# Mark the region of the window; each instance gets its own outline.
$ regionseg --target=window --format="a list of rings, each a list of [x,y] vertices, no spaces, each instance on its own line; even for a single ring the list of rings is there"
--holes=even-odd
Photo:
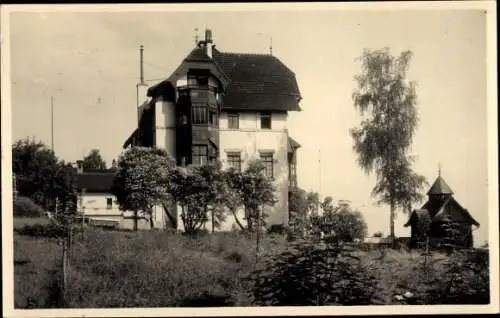
[[[241,171],[241,154],[238,152],[232,152],[227,154],[227,158],[228,162],[230,168],[233,168],[238,171]]]
[[[228,116],[228,128],[231,129],[239,129],[239,114],[235,113],[229,113]]]
[[[195,165],[199,166],[204,165],[208,162],[208,147],[205,145],[193,145],[192,148],[192,164]]]
[[[113,202],[112,198],[108,198],[106,199],[107,205],[107,209],[111,209],[112,207],[112,202]]]
[[[217,108],[215,107],[210,107],[210,114],[209,120],[211,125],[215,127],[218,127],[218,115]]]
[[[207,105],[193,105],[192,108],[192,123],[195,124],[207,124],[209,115],[208,113],[208,109]]]
[[[270,152],[266,153],[261,153],[260,157],[263,162],[265,166],[265,173],[267,177],[272,178],[273,178],[273,154]]]
[[[260,123],[261,129],[271,129],[271,113],[261,113],[260,116]]]

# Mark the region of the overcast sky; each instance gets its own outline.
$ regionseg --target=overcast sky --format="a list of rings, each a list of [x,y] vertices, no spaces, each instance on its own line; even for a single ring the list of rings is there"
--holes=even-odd
[[[389,224],[388,206],[376,207],[370,194],[375,178],[365,175],[356,163],[349,129],[359,124],[360,116],[354,109],[351,97],[355,84],[352,77],[361,70],[357,60],[364,48],[376,49],[388,46],[395,55],[408,48],[415,53],[407,77],[417,82],[418,106],[420,121],[411,152],[419,157],[413,168],[432,183],[437,176],[439,162],[442,167],[442,175],[454,191],[456,199],[471,212],[481,226],[475,234],[475,241],[483,242],[488,236],[486,90],[486,21],[484,12],[471,10],[453,11],[322,11],[202,12],[177,12],[79,13],[75,12],[15,13],[11,14],[12,139],[34,136],[50,145],[50,95],[55,97],[55,151],[60,158],[72,161],[80,158],[94,148],[99,148],[108,164],[120,154],[122,144],[136,126],[135,86],[139,77],[139,44],[145,47],[145,77],[153,84],[169,75],[194,46],[194,28],[211,28],[216,46],[220,51],[250,53],[268,53],[271,36],[274,54],[295,72],[303,98],[301,112],[291,114],[289,118],[289,132],[302,146],[299,152],[298,173],[300,186],[307,190],[321,191],[321,195],[350,200],[365,216],[371,234],[378,230],[388,234]],[[408,219],[402,214],[397,217],[396,235],[409,235],[409,230],[402,226]]]

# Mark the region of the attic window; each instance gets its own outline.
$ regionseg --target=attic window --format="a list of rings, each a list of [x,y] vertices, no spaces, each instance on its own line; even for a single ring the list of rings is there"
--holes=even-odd
[[[260,113],[260,128],[263,129],[271,129],[271,124],[272,120],[271,113]]]

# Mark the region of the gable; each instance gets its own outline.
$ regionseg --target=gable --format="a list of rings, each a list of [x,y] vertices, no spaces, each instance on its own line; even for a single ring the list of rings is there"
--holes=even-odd
[[[213,48],[213,59],[209,58],[200,48],[194,48],[168,79],[148,89],[148,97],[157,97],[167,83],[176,83],[177,79],[184,75],[191,69],[207,70],[221,81],[221,85],[225,90],[222,99],[222,110],[231,111],[237,110],[244,111],[301,111],[299,104],[301,97],[295,75],[290,69],[274,56],[261,54],[242,54],[221,52]]]

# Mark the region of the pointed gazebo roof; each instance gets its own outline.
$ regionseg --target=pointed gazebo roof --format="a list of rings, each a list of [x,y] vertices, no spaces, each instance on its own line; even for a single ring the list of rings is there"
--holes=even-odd
[[[443,178],[439,175],[427,193],[428,195],[443,194],[453,194],[453,192],[450,187]]]

